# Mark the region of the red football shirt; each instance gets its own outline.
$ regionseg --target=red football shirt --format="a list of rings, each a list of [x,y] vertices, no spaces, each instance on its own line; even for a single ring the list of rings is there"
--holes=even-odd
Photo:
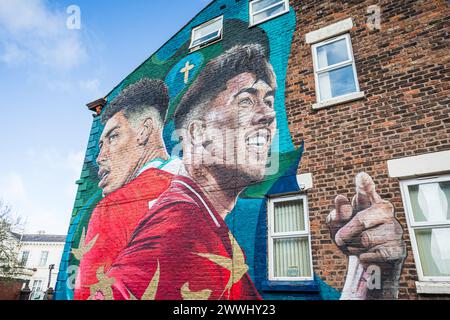
[[[249,276],[244,254],[223,220],[215,210],[209,201],[194,182],[185,177],[177,176],[173,180],[169,189],[164,192],[152,208],[143,218],[137,227],[128,246],[118,257],[106,274],[102,274],[92,293],[97,299],[108,299],[113,298],[117,300],[140,299],[175,300],[189,299],[232,300],[247,300],[261,299]]]
[[[153,201],[159,197],[169,187],[173,175],[164,171],[157,169],[148,169],[128,184],[104,198],[97,206],[93,212],[89,224],[84,245],[88,245],[94,243],[93,247],[88,252],[84,254],[81,260],[77,277],[74,295],[74,300],[87,300],[91,295],[90,290],[91,286],[98,283],[97,275],[97,271],[102,268],[109,269],[114,260],[130,241],[133,232],[141,219],[149,210],[149,202]]]

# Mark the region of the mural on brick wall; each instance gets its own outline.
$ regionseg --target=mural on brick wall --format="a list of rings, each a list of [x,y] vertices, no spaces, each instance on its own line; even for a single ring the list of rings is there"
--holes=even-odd
[[[326,221],[336,245],[349,257],[348,272],[341,299],[396,299],[398,295],[398,286],[403,265],[406,255],[406,245],[403,239],[403,230],[395,215],[394,206],[388,201],[382,199],[377,192],[373,179],[366,173],[360,173],[355,180],[356,193],[351,201],[343,195],[338,195],[335,199],[335,208],[328,216]]]
[[[235,1],[224,20],[224,36],[221,41],[194,52],[189,51],[190,26],[185,28],[120,84],[110,95],[101,115],[95,119],[64,256],[58,280],[57,299],[146,300],[154,299],[197,300],[268,299],[280,297],[260,290],[267,277],[267,195],[298,192],[297,171],[304,147],[295,148],[291,139],[284,105],[286,72],[295,22],[293,11],[260,27],[248,28],[247,11]],[[328,216],[327,223],[339,249],[349,256],[349,268],[346,283],[342,294],[314,276],[322,299],[395,298],[405,253],[401,227],[395,218],[393,206],[379,197],[372,179],[365,173],[356,178],[356,195],[351,202],[342,195],[335,199],[336,209]],[[195,19],[203,22],[214,17],[218,4],[213,3]],[[379,283],[372,281],[374,273],[380,275]],[[291,298],[307,298],[293,294]]]

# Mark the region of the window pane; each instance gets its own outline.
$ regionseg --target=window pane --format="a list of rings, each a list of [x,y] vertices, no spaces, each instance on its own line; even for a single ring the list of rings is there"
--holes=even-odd
[[[193,36],[193,41],[194,39],[192,46],[196,46],[197,45],[211,40],[216,38],[220,36],[220,30],[222,26],[222,19],[220,19],[220,20],[200,28],[194,31]]]
[[[351,65],[324,73],[319,75],[319,81],[321,101],[326,100],[355,92],[357,91],[354,74],[353,65]]]
[[[42,284],[42,280],[35,280],[32,287],[32,291],[34,291],[41,290]]]
[[[219,37],[220,35],[219,31],[217,31],[205,36],[194,41],[192,45],[194,47],[203,43],[205,43],[209,41],[213,40]]]
[[[296,200],[294,201],[278,202],[274,204],[274,233],[290,232],[305,231],[304,211],[303,200]]]
[[[283,2],[278,5],[274,7],[264,11],[255,15],[254,16],[253,23],[256,24],[272,16],[276,15],[285,11],[285,6],[284,2]]]
[[[48,251],[43,251],[41,254],[41,256],[39,266],[43,267],[44,266],[46,265],[48,257]]]
[[[27,264],[29,255],[29,251],[24,251],[22,254],[21,261],[21,265],[24,266]]]
[[[274,277],[311,277],[309,245],[308,238],[298,238],[294,239],[274,239]]]
[[[327,67],[346,61],[351,60],[348,54],[347,43],[346,39],[342,39],[337,41],[321,46],[317,48],[317,57],[319,69]]]
[[[264,0],[260,1],[254,1],[254,3],[252,3],[252,12],[257,12],[262,10],[268,7],[277,3],[280,3],[284,5],[284,0]]]
[[[423,272],[425,276],[445,277],[450,276],[450,228],[445,229],[416,230],[416,238]]]
[[[408,187],[411,201],[411,205],[415,222],[441,222],[450,221],[450,181],[444,181],[446,182],[422,184]]]

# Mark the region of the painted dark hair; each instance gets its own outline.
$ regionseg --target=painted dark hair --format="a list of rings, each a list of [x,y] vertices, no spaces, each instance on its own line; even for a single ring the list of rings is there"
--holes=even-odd
[[[118,112],[123,111],[126,118],[128,119],[133,116],[141,114],[148,108],[153,108],[157,110],[161,118],[161,121],[164,122],[168,107],[169,101],[168,89],[163,81],[155,79],[144,78],[124,89],[111,103],[110,103],[101,116],[101,122],[104,124]]]
[[[271,65],[266,58],[263,47],[258,44],[236,45],[235,46],[209,62],[201,72],[199,76],[193,83],[181,100],[174,117],[176,129],[181,129],[186,125],[185,123],[194,113],[194,116],[204,112],[207,107],[207,103],[215,98],[218,94],[226,89],[226,85],[229,80],[243,73],[250,73],[255,75],[257,79],[265,82],[275,90],[277,86],[275,74]]]

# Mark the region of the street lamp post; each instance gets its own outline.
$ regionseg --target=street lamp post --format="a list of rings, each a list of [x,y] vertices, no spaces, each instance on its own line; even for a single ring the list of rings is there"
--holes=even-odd
[[[49,264],[49,277],[47,289],[51,288],[50,287],[51,282],[52,272],[54,270],[55,266],[55,264],[51,264],[50,266]]]

